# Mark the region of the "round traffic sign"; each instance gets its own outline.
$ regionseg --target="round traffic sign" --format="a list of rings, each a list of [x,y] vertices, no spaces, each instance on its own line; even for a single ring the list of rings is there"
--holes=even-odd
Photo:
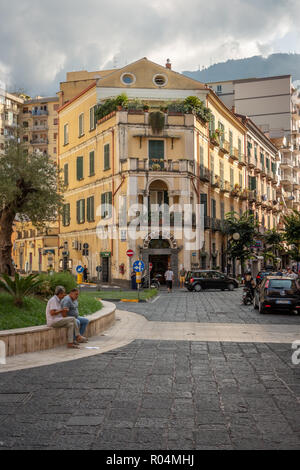
[[[127,250],[126,254],[128,257],[132,257],[134,254],[133,250],[129,249],[130,250]]]
[[[145,268],[144,262],[140,260],[136,261],[135,261],[133,265],[133,270],[136,272],[142,272]]]
[[[83,266],[79,265],[76,267],[76,272],[79,274],[83,273],[84,269]]]

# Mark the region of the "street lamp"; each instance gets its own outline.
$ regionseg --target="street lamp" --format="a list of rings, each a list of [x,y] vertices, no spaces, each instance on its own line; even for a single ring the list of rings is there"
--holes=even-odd
[[[234,241],[238,241],[240,238],[240,234],[237,232],[235,232],[232,236],[232,237]],[[233,258],[233,275],[235,278],[236,274],[236,271],[235,258]]]

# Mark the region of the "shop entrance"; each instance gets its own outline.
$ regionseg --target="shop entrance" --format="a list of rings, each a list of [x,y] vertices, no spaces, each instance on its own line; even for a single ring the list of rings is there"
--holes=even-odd
[[[102,264],[101,262],[102,270],[102,282],[109,282],[109,257],[103,257],[101,258]]]

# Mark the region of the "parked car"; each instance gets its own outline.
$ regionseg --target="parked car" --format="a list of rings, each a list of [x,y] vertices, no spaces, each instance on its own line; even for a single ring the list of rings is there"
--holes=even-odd
[[[269,276],[273,274],[272,271],[268,270],[270,271],[265,270],[267,271],[261,271],[257,274],[256,279],[256,284],[257,286],[260,285],[263,280],[266,276]]]
[[[298,281],[285,276],[268,276],[263,279],[261,284],[256,287],[253,302],[254,308],[258,308],[260,313],[263,314],[269,312],[275,312],[281,310],[297,312],[300,312],[300,285]]]
[[[198,292],[205,289],[219,289],[223,290],[228,289],[232,291],[240,285],[237,280],[229,277],[223,273],[217,271],[211,270],[194,270],[192,271],[188,271],[185,281],[185,287],[190,291],[194,291]]]

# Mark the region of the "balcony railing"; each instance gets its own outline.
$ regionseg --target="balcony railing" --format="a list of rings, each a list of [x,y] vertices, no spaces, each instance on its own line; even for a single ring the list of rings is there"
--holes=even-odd
[[[229,154],[230,150],[230,145],[228,141],[224,140],[222,141],[221,139],[220,144],[220,151],[225,154]]]
[[[43,110],[37,109],[39,110],[32,109],[31,114],[34,116],[41,116],[50,114],[48,112],[48,110]]]
[[[220,191],[223,192],[228,192],[228,194],[231,190],[231,186],[229,182],[227,181],[221,180],[220,185]]]
[[[210,170],[202,165],[200,165],[200,178],[202,181],[209,182],[211,181],[211,174]]]
[[[49,141],[46,139],[33,139],[35,140],[30,140],[30,144],[33,145],[48,145]]]
[[[126,171],[126,169],[130,171],[139,171],[178,172],[187,172],[195,174],[195,165],[194,161],[184,159],[176,160],[172,160],[152,159],[150,162],[148,158],[142,159],[131,157],[126,161],[122,162],[122,171]]]

